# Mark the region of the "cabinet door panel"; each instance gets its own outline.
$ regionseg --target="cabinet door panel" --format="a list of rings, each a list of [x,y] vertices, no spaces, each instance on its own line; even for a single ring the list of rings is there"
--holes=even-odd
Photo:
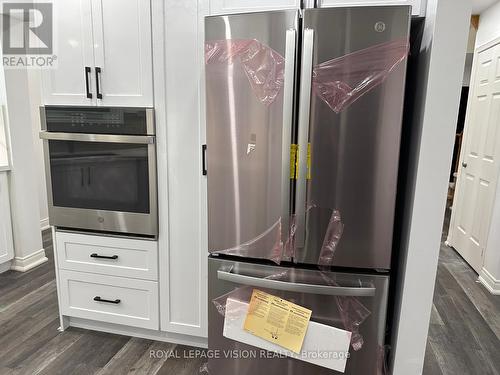
[[[12,234],[11,219],[7,174],[5,171],[0,174],[0,265],[12,259],[14,255]]]
[[[412,6],[412,15],[425,15],[425,0],[318,0],[318,7],[334,7],[357,6],[366,6],[393,5],[408,5]]]
[[[217,15],[233,13],[252,12],[276,10],[300,8],[300,0],[210,0],[210,15]]]
[[[95,105],[95,93],[93,89],[93,74],[94,58],[92,44],[92,29],[91,0],[65,0],[54,2],[54,24],[57,36],[55,40],[57,60],[57,67],[53,69],[46,69],[42,72],[43,98],[44,104],[61,105]],[[93,92],[92,98],[87,98],[86,77],[85,67],[89,67],[92,71],[88,75],[90,92]]]
[[[99,78],[99,90],[103,98],[97,100],[98,105],[115,106],[153,106],[152,65],[151,18],[150,0],[92,0],[96,67],[100,67],[102,71]]]

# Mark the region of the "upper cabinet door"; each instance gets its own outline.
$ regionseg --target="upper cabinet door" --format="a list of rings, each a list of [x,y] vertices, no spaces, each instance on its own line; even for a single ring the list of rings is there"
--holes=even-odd
[[[109,106],[153,106],[153,89],[151,23],[151,11],[150,0],[92,0],[93,24],[95,48],[95,72],[97,104]]]
[[[372,6],[385,5],[408,5],[412,6],[412,15],[417,16],[421,16],[425,15],[425,6],[426,0],[318,0],[318,7],[336,7],[359,6],[367,6],[374,5]]]
[[[300,8],[300,0],[210,0],[210,15],[218,15],[234,13],[252,12],[276,10],[291,9],[295,9]]]
[[[54,2],[54,20],[57,37],[55,41],[57,47],[54,52],[57,56],[57,67],[43,70],[42,77],[44,104],[61,105],[91,105],[95,103],[95,93],[93,89],[93,72],[94,63],[92,33],[91,0],[66,0]]]

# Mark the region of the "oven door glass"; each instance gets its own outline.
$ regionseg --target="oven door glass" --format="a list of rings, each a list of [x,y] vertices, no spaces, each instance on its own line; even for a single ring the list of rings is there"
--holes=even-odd
[[[148,144],[131,144],[49,140],[49,152],[53,205],[61,207],[103,210],[138,213],[150,213],[150,194],[148,162]]]

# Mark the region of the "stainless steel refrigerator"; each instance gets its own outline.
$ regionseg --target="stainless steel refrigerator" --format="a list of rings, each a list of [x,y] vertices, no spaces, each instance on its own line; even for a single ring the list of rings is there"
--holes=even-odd
[[[384,6],[294,10],[207,17],[205,21],[205,68],[207,121],[206,170],[208,181],[209,269],[209,348],[220,351],[251,350],[256,348],[224,337],[224,297],[241,296],[254,287],[312,309],[311,320],[353,332],[350,354],[345,370],[347,374],[380,374],[384,365],[387,302],[393,244],[394,218],[405,78],[411,10],[408,6]],[[210,373],[217,375],[266,373],[327,375],[338,372],[293,358],[227,358],[223,356],[209,360]]]

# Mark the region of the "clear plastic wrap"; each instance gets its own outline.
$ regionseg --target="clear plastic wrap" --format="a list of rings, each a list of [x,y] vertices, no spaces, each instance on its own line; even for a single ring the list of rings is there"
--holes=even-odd
[[[282,232],[281,217],[276,223],[253,239],[232,248],[219,250],[212,250],[212,253],[222,254],[243,257],[265,259],[270,260],[277,264],[280,264],[283,258],[283,252],[284,248],[282,240]]]
[[[284,84],[284,74],[285,58],[268,46],[254,39],[228,39],[226,40],[216,40],[205,43],[205,64],[233,64],[236,62],[240,62],[243,69],[257,98],[264,104],[269,105],[273,103]]]
[[[341,216],[339,210],[333,210],[325,236],[318,260],[318,266],[332,266],[334,257],[337,246],[340,241],[343,232],[344,226],[341,220]]]
[[[406,58],[409,50],[409,43],[405,38],[380,44],[323,62],[313,68],[313,89],[316,95],[324,101],[334,112],[339,113],[365,94],[386,80],[393,69]]]
[[[351,341],[351,345],[354,351],[360,350],[363,346],[364,342],[363,337],[358,330],[361,325],[371,314],[370,310],[366,308],[358,298],[350,296],[334,296],[338,315],[341,319],[344,329],[352,333]],[[233,306],[228,312],[227,305],[227,300],[231,299],[249,304],[252,293],[255,288],[251,286],[243,286],[218,297],[212,301],[219,314],[230,320],[239,318],[241,314],[247,312],[241,310],[241,305]],[[287,270],[283,271],[267,277],[266,279],[282,281],[288,282],[294,279]],[[325,285],[335,286],[339,286],[331,274],[324,272],[319,272],[320,277]],[[267,290],[258,288],[275,295],[282,292],[274,290]],[[286,298],[286,294],[280,295],[282,298]]]

